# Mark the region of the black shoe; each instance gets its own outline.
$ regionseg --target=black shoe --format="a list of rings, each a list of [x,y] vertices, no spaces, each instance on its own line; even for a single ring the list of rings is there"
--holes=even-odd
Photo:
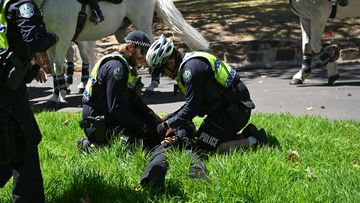
[[[103,21],[104,19],[104,17],[100,9],[97,10],[95,9],[92,10],[92,15],[90,17],[90,21],[95,22],[96,24]]]
[[[77,146],[80,152],[83,153],[89,153],[90,150],[95,148],[95,145],[91,143],[88,139],[84,138],[80,138],[77,142]]]
[[[247,125],[243,130],[241,134],[246,138],[251,137],[249,136],[254,136],[255,138],[255,134],[259,133],[258,132],[258,131],[257,127],[253,124],[251,123]]]
[[[206,168],[205,168],[199,164],[195,164],[191,166],[189,170],[189,174],[190,178],[195,179],[210,180],[210,177]]]
[[[255,139],[256,137],[257,142],[257,146],[260,146],[268,144],[268,139],[265,131],[262,127],[258,132],[254,134]]]

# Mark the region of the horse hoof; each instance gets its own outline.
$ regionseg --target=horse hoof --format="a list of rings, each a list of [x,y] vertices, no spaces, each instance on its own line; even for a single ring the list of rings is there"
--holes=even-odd
[[[56,94],[53,94],[48,100],[48,102],[57,102],[59,98],[60,97]]]
[[[339,74],[338,74],[328,77],[328,85],[333,85],[335,81],[339,78]]]
[[[303,81],[299,79],[295,78],[293,78],[290,83],[290,85],[294,85],[303,84]]]

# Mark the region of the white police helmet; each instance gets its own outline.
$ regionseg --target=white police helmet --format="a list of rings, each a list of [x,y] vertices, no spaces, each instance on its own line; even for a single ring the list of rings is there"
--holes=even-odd
[[[160,38],[151,45],[146,55],[146,61],[149,66],[152,70],[153,71],[157,71],[161,72],[161,70],[157,70],[157,69],[161,68],[161,65],[163,65],[167,58],[172,54],[174,49],[174,45],[173,41],[169,38],[167,38],[163,35],[161,35]]]

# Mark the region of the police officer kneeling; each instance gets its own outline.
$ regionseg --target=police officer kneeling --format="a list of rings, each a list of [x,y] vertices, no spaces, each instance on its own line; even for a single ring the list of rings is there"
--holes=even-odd
[[[28,0],[1,0],[0,27],[0,90],[1,94],[0,105],[0,187],[3,187],[13,175],[13,202],[45,202],[43,182],[39,161],[38,150],[37,146],[41,140],[41,134],[31,109],[28,96],[26,84],[35,78],[42,83],[46,80],[46,73],[41,69],[39,65],[32,65],[31,60],[37,52],[44,52],[56,43],[57,39],[56,35],[46,31],[41,15],[39,11],[32,1]]]
[[[196,116],[207,116],[195,134],[195,146],[197,150],[206,151],[227,151],[236,148],[247,148],[268,143],[264,129],[258,130],[253,124],[249,124],[242,132],[241,136],[236,134],[247,125],[251,114],[251,110],[255,107],[250,97],[248,89],[240,79],[238,73],[227,64],[219,59],[211,53],[200,51],[182,54],[175,49],[172,39],[162,36],[157,41],[152,44],[147,53],[146,58],[148,65],[156,72],[160,72],[165,75],[176,80],[181,92],[185,94],[186,98],[185,104],[171,116],[157,127],[158,133],[168,135],[162,143],[166,145],[170,143],[176,143],[180,137],[171,133],[175,129],[183,129],[187,125],[191,125],[192,119]],[[155,151],[151,160],[141,178],[141,184],[152,187],[164,188],[163,182],[167,166],[164,154],[164,147],[159,147],[159,151]],[[203,168],[203,172],[206,172],[206,168]]]
[[[161,138],[157,136],[156,127],[162,121],[142,100],[138,94],[134,90],[139,78],[133,73],[140,64],[145,62],[145,56],[151,42],[145,33],[138,31],[132,31],[125,38],[125,43],[119,46],[119,53],[115,53],[102,57],[96,64],[91,74],[83,94],[83,110],[82,114],[83,120],[79,123],[88,139],[81,139],[77,142],[80,149],[86,151],[92,147],[108,144],[111,139],[119,135],[124,143],[133,144],[136,139],[144,139],[146,147],[151,148],[160,143]]]

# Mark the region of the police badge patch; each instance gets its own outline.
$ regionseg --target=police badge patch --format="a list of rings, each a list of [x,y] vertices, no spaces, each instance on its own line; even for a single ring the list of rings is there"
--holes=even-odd
[[[116,80],[119,80],[123,78],[123,69],[119,67],[117,68],[115,68],[113,72],[113,75]]]
[[[182,76],[185,83],[189,83],[191,81],[192,75],[191,70],[189,69],[185,69]]]
[[[33,5],[29,3],[26,3],[24,4],[19,7],[20,15],[25,18],[29,18],[33,16],[34,14],[34,9]]]

